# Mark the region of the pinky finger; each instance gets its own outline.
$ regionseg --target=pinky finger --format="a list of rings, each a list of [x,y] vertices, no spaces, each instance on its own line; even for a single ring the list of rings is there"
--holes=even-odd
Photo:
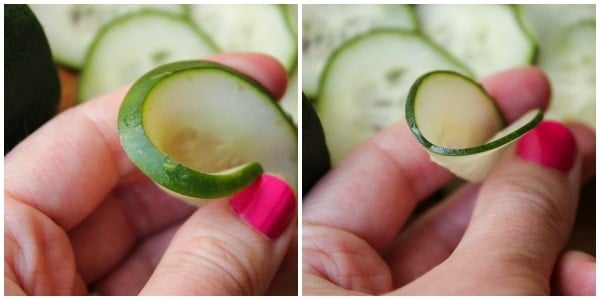
[[[554,272],[552,282],[552,291],[554,295],[589,296],[596,295],[595,276],[596,263],[594,257],[584,252],[571,250],[564,253],[558,259]]]

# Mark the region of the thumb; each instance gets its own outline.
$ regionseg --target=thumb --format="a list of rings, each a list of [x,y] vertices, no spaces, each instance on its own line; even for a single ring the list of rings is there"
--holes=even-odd
[[[495,282],[496,288],[502,288],[506,291],[549,294],[549,280],[558,255],[568,239],[575,217],[581,181],[581,158],[577,150],[575,138],[567,127],[557,122],[543,121],[517,143],[516,154],[508,154],[497,166],[483,184],[468,228],[454,256],[464,258],[476,269],[480,271],[480,279],[484,278],[489,282]]]
[[[296,214],[296,202],[294,192],[285,182],[271,175],[263,175],[250,186],[229,199],[210,201],[202,206],[183,224],[174,237],[153,274],[142,290],[140,294],[153,295],[256,295],[265,293],[287,250],[293,233],[293,226],[288,226]]]

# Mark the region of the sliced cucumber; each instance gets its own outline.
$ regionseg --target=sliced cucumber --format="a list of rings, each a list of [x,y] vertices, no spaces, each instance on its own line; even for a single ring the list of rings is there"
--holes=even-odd
[[[87,50],[93,41],[95,36],[103,26],[119,16],[137,11],[149,9],[165,11],[184,15],[184,9],[183,5],[105,5],[71,4],[64,5],[32,4],[31,8],[44,26],[44,30],[48,38],[52,51],[55,60],[63,64],[76,69],[80,69],[83,65]]]
[[[499,109],[492,98],[487,94],[481,86],[469,78],[452,71],[434,71],[421,76],[412,86],[406,104],[406,121],[417,139],[429,152],[433,161],[448,169],[461,178],[471,181],[482,181],[500,157],[504,149],[538,124],[544,118],[541,110],[535,109],[525,114],[506,128],[504,119]]]
[[[417,14],[421,23],[421,29],[437,43],[445,48],[457,58],[465,63],[474,73],[478,77],[486,76],[508,68],[532,64],[536,61],[537,49],[536,43],[523,24],[519,15],[513,6],[507,5],[418,5]]]
[[[595,21],[585,21],[564,28],[553,44],[548,46],[546,51],[541,53],[539,65],[547,73],[552,85],[552,96],[547,113],[549,118],[565,121],[581,121],[595,130],[596,102],[596,48],[596,34]]]
[[[324,72],[316,104],[316,110],[320,115],[332,161],[334,165],[348,152],[361,142],[383,128],[404,119],[404,106],[411,84],[423,73],[437,69],[448,69],[466,72],[458,63],[420,34],[413,32],[389,29],[382,29],[367,33],[350,40],[333,53]]]
[[[279,5],[191,5],[190,10],[190,18],[208,33],[223,51],[255,51],[271,55],[280,61],[289,73],[297,66],[297,43],[296,36],[290,27],[283,7]]]
[[[284,4],[284,9],[286,17],[287,20],[289,25],[293,32],[297,35],[298,31],[298,5],[294,4]]]
[[[416,20],[412,8],[408,5],[302,5],[302,47],[303,51],[302,72],[302,88],[309,98],[313,98],[317,95],[319,80],[328,58],[333,51],[344,42],[358,35],[376,28],[396,28],[408,30],[416,29]]]
[[[153,11],[142,11],[117,18],[103,28],[90,48],[84,68],[81,74],[77,97],[79,102],[87,100],[132,82],[154,67],[173,61],[187,59],[198,59],[216,52],[216,48],[189,20],[173,14]]]
[[[203,199],[225,197],[242,189],[254,181],[264,170],[281,175],[296,188],[297,182],[297,134],[294,126],[266,90],[253,80],[226,67],[212,62],[194,60],[172,63],[157,68],[146,74],[136,82],[126,96],[119,112],[118,125],[122,145],[133,162],[157,184],[189,202],[197,204]]]

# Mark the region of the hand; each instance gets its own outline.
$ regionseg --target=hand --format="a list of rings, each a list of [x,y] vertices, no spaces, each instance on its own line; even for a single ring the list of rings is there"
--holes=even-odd
[[[436,295],[460,294],[477,295],[490,294],[539,295],[552,293],[595,294],[595,260],[589,255],[577,252],[561,253],[571,231],[582,182],[594,172],[595,158],[595,134],[582,126],[572,125],[568,128],[556,122],[544,122],[521,140],[514,151],[505,155],[482,184],[466,184],[417,219],[400,232],[417,204],[450,180],[453,175],[430,161],[426,153],[403,121],[381,132],[354,151],[316,185],[303,201],[303,294],[349,294]],[[509,123],[534,107],[544,108],[549,104],[550,86],[545,76],[536,68],[521,68],[504,72],[483,80],[482,85],[495,99]]]
[[[101,294],[193,294],[218,295],[262,294],[282,288],[286,278],[296,279],[296,250],[290,247],[288,258],[284,258],[289,247],[296,246],[296,203],[295,195],[284,181],[265,174],[250,187],[229,199],[209,201],[197,209],[167,195],[136,169],[122,149],[117,131],[117,113],[127,87],[116,92],[85,103],[58,115],[12,150],[5,158],[5,294],[63,295],[96,293]],[[256,54],[225,54],[209,58],[243,72],[259,81],[277,98],[283,97],[287,82],[286,72],[280,64],[271,58]],[[240,203],[253,201],[254,206],[264,211],[273,210],[268,225],[256,223],[253,209],[244,209]],[[272,281],[282,262],[286,261],[276,281]]]

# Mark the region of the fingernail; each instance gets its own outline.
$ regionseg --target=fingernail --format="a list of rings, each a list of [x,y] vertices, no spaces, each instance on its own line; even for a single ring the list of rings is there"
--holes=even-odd
[[[263,174],[254,183],[231,198],[230,203],[235,213],[253,227],[273,240],[280,235],[292,218],[295,208],[296,203],[294,193],[285,181],[271,175]]]
[[[574,137],[568,128],[559,122],[551,121],[543,121],[519,140],[516,151],[519,156],[523,158],[560,171],[566,173],[570,170],[574,162],[576,151],[576,145]]]

